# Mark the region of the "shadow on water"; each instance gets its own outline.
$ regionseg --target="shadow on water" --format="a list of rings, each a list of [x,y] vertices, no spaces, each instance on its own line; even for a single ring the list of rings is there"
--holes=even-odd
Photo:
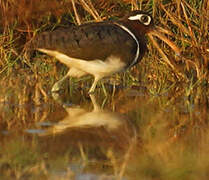
[[[76,93],[72,95],[58,94],[52,94],[53,99],[48,99],[46,103],[40,103],[38,106],[32,103],[12,104],[7,101],[1,102],[0,108],[2,124],[0,138],[1,138],[0,159],[0,179],[64,179],[87,180],[97,180],[156,179],[208,179],[209,165],[209,157],[208,152],[209,146],[208,119],[209,115],[207,105],[196,104],[190,99],[180,95],[174,102],[172,93],[155,95],[150,96],[146,89],[140,88],[129,90],[119,90],[114,97],[105,97],[98,93],[94,95],[87,96]]]

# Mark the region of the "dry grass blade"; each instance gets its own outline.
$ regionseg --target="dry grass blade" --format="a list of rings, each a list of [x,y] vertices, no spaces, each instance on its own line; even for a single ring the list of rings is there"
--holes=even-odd
[[[185,34],[189,35],[190,33],[186,27],[184,27],[184,26],[179,19],[175,18],[173,14],[172,16],[165,8],[164,5],[160,4],[161,7],[165,12],[168,16],[172,22],[174,24],[178,26]]]
[[[96,21],[102,21],[101,17],[100,17],[95,9],[90,1],[91,0],[87,1],[89,2],[89,4],[84,1],[85,0],[80,0],[81,3],[84,9],[92,15]]]
[[[97,17],[99,19],[100,18],[99,14],[95,8],[94,7],[91,1],[92,0],[87,0],[90,8],[92,9],[94,13]]]
[[[161,39],[162,40],[172,48],[176,54],[176,55],[180,56],[181,54],[181,50],[171,41],[162,34],[158,32],[160,31],[156,30],[158,31],[153,31],[148,34],[150,34],[155,36]]]
[[[162,27],[155,25],[157,29],[161,32],[165,34],[167,34],[171,36],[176,37],[175,34],[170,31],[170,30],[162,28]]]
[[[194,16],[199,16],[198,12],[193,8],[185,1],[182,2],[196,15]]]
[[[132,152],[135,146],[137,141],[136,141],[137,139],[135,135],[131,141],[128,149],[124,157],[124,160],[120,168],[119,176],[118,180],[120,180],[124,177],[125,171],[128,165],[128,163],[131,157]]]
[[[79,26],[81,23],[80,18],[77,11],[77,8],[76,8],[74,0],[71,0],[73,9],[77,23]]]
[[[200,73],[200,71],[198,65],[196,63],[189,59],[184,57],[182,57],[182,61],[183,60],[187,63],[188,63],[195,67],[195,68],[197,74],[197,78],[200,79],[201,78]]]
[[[168,34],[169,36],[174,37],[174,38],[179,40],[179,41],[189,44],[192,42],[187,38],[186,39],[183,35],[177,34],[176,34],[167,29],[157,26],[156,26],[159,30],[161,32],[164,34]],[[165,25],[163,26],[166,27],[167,25],[167,21],[163,19],[160,19],[161,24]]]
[[[152,36],[153,35],[149,35],[148,33],[148,35],[153,44],[159,52],[166,63],[174,70],[175,70],[175,69],[174,65],[173,65],[165,54],[161,49],[157,43]]]
[[[188,27],[190,35],[191,36],[193,41],[194,41],[195,45],[197,45],[197,41],[191,27],[191,24],[188,17],[183,3],[181,1],[181,6],[186,20]]]
[[[208,37],[209,35],[208,36],[209,30],[208,32],[209,26],[209,1],[204,1],[203,5],[201,10],[203,15],[201,17],[202,25],[201,29],[204,33],[203,34],[204,37]]]
[[[138,7],[137,0],[132,0],[131,4],[132,6],[132,10],[138,10]]]

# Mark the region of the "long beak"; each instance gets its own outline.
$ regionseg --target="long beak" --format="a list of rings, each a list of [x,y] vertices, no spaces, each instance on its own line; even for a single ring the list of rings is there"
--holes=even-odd
[[[155,29],[149,32],[148,34],[149,38],[151,36],[155,36],[159,38],[166,43],[175,51],[176,55],[180,56],[181,54],[181,52],[179,48],[171,41],[165,36],[161,33],[160,34],[160,30],[157,29],[159,28],[155,28]]]

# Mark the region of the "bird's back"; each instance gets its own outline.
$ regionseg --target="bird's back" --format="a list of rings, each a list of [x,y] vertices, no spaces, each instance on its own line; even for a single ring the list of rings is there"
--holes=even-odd
[[[104,60],[110,56],[115,56],[119,57],[123,61],[127,63],[127,65],[132,63],[132,62],[135,57],[137,49],[137,44],[135,40],[131,37],[129,33],[125,31],[117,25],[110,22],[101,22],[99,23],[92,23],[84,24],[80,26],[73,26],[69,28],[60,28],[54,31],[50,32],[46,32],[42,33],[36,37],[34,41],[35,43],[35,48],[47,49],[57,51],[66,55],[70,57],[77,58],[85,60],[93,60],[97,59]]]

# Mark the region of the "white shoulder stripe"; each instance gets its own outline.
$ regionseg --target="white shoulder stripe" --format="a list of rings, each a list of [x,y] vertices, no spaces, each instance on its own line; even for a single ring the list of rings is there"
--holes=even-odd
[[[124,30],[129,33],[136,42],[137,46],[137,49],[135,57],[133,61],[129,66],[130,67],[137,62],[137,60],[139,56],[140,46],[139,48],[139,43],[135,35],[126,27],[120,24],[116,23],[113,24],[115,24]]]

